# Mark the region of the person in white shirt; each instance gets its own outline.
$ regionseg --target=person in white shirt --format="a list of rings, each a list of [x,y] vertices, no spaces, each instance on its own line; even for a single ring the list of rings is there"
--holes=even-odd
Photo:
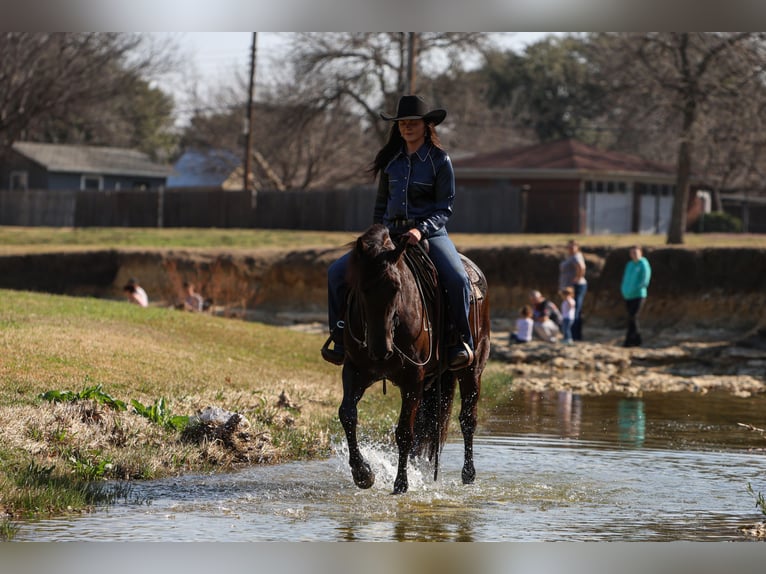
[[[123,289],[125,291],[127,298],[130,303],[136,304],[142,307],[148,307],[148,296],[145,290],[140,286],[135,278],[131,278],[126,284]]]
[[[533,312],[531,306],[525,305],[520,311],[519,317],[516,321],[516,327],[510,336],[510,343],[525,343],[531,341],[533,333],[533,328],[534,322],[532,318]]]

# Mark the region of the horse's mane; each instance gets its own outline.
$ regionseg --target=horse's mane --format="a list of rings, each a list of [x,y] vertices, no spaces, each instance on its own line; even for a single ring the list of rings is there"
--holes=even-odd
[[[358,286],[362,280],[369,280],[374,269],[380,269],[380,264],[376,257],[386,251],[393,250],[395,246],[390,237],[387,227],[381,224],[372,224],[352,245],[348,268],[348,283],[352,286]]]

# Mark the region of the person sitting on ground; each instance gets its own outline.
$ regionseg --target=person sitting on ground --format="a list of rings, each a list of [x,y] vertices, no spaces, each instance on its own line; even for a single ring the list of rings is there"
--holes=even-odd
[[[520,309],[519,316],[516,321],[516,325],[515,329],[510,336],[510,344],[519,344],[526,343],[532,340],[534,322],[532,318],[533,312],[531,306],[525,305]]]
[[[542,295],[540,291],[534,290],[530,293],[530,301],[533,311],[533,317],[534,323],[533,330],[534,336],[544,341],[553,343],[558,340],[560,332],[561,318],[561,314],[557,306]]]
[[[126,293],[127,299],[130,303],[136,304],[142,307],[148,307],[148,296],[145,290],[140,286],[135,278],[130,278],[122,290]]]
[[[199,312],[203,311],[205,302],[203,297],[198,293],[195,290],[194,284],[187,281],[183,282],[184,294],[184,302],[183,306],[184,310],[195,312]]]

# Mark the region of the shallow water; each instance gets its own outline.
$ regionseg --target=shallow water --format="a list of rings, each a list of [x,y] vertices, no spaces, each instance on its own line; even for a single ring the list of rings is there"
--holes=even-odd
[[[766,455],[760,450],[766,443],[761,434],[741,428],[737,422],[763,427],[764,398],[741,399],[725,395],[655,395],[633,400],[622,397],[584,397],[556,392],[543,394],[517,393],[505,404],[486,415],[476,441],[477,482],[472,486],[461,485],[462,445],[458,439],[445,445],[439,479],[434,483],[430,466],[411,465],[409,493],[392,497],[397,454],[390,448],[367,444],[363,450],[378,476],[371,490],[358,490],[351,480],[343,444],[330,459],[248,469],[221,476],[196,475],[135,484],[128,501],[88,515],[22,524],[15,540],[62,541],[542,541],[705,541],[746,539],[740,529],[763,518],[746,488],[749,482],[757,492],[766,490]]]

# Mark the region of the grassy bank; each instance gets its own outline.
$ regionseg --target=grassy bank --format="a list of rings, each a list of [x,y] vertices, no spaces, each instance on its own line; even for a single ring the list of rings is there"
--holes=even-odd
[[[153,478],[188,471],[227,470],[241,463],[271,463],[326,454],[332,435],[338,432],[335,414],[341,396],[337,369],[319,360],[320,337],[254,323],[157,308],[143,309],[126,303],[8,291],[0,292],[0,516],[31,517],[82,509],[102,499],[104,493],[87,486],[95,480]],[[147,407],[162,403],[166,415],[191,415],[211,405],[244,415],[250,423],[248,444],[229,445],[207,440],[185,440],[177,430],[137,414],[133,408],[118,410],[104,396],[129,405],[134,400]],[[74,394],[97,387],[92,399],[51,401],[39,397],[50,391],[70,391]]]
[[[94,505],[129,496],[129,481],[192,472],[228,471],[242,464],[267,464],[329,455],[332,442],[343,438],[336,411],[341,397],[340,370],[318,358],[323,336],[267,325],[161,308],[144,309],[121,302],[0,290],[0,511],[0,538],[13,536],[13,521],[87,510]],[[174,417],[190,416],[210,405],[243,415],[250,424],[244,435],[232,443],[182,431],[169,423]],[[391,440],[391,431],[398,415],[399,393],[391,387],[384,397],[378,384],[360,403],[360,435]],[[141,415],[131,402],[155,413],[155,418]],[[498,373],[494,387],[499,390],[506,379]],[[488,389],[488,400],[499,391]]]

